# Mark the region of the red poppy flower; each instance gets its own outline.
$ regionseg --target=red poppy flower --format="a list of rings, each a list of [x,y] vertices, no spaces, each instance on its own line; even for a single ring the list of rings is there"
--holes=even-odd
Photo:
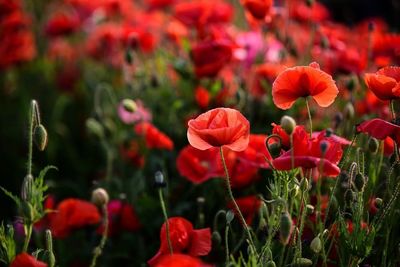
[[[357,126],[357,131],[367,133],[371,136],[380,140],[383,140],[388,137],[392,138],[396,143],[400,144],[400,126],[397,125],[386,121],[381,119],[371,119],[373,120],[369,120],[362,123]]]
[[[155,266],[156,267],[210,267],[212,266],[204,263],[199,259],[187,255],[181,254],[173,254],[171,255],[165,255],[161,257],[159,261]]]
[[[375,94],[368,90],[365,95],[364,98],[356,102],[355,108],[357,113],[360,116],[367,114],[371,114],[372,113],[377,114],[382,118],[389,118],[390,116],[389,102],[380,100]]]
[[[295,0],[297,1],[291,1],[290,4],[290,16],[300,21],[309,22],[310,20],[316,22],[320,22],[329,20],[330,14],[328,9],[322,4],[316,1],[313,1],[312,5],[310,7],[305,1],[299,0]]]
[[[194,257],[207,255],[211,250],[211,235],[210,228],[207,228],[195,230],[193,229],[193,225],[187,220],[181,217],[172,217],[168,219],[169,225],[170,238],[173,252],[176,253],[182,253],[187,254]],[[159,250],[155,256],[148,261],[148,265],[152,266],[156,265],[162,256],[169,253],[168,243],[166,233],[166,227],[165,223],[161,226],[160,238],[161,242]]]
[[[334,134],[331,134],[330,137],[336,142],[342,145],[343,146],[350,145],[351,143],[351,141],[347,140],[347,139]],[[312,135],[313,138],[318,138],[318,136],[322,136],[320,135],[326,136],[326,130],[321,131],[313,132]]]
[[[255,163],[251,163],[243,158],[243,154],[241,158],[240,153],[228,149],[224,149],[223,151],[226,162],[227,168],[230,175],[230,183],[232,188],[242,188],[247,186],[251,184],[259,178],[258,173],[258,168]]]
[[[78,16],[72,13],[73,14],[68,14],[63,12],[59,12],[52,15],[52,16],[47,23],[45,29],[46,34],[53,37],[63,35],[67,35],[72,33],[78,29],[80,23],[79,20]]]
[[[113,236],[125,231],[131,232],[135,232],[141,228],[141,224],[138,218],[134,209],[131,205],[120,200],[113,200],[108,203],[107,207],[109,223],[108,235]],[[98,233],[102,233],[104,231],[104,227],[102,224],[98,229]]]
[[[364,77],[366,83],[368,87],[379,99],[384,100],[389,100],[396,99],[400,98],[400,67],[386,67],[381,69],[375,73],[366,73]]]
[[[200,78],[203,77],[215,76],[226,64],[228,64],[232,56],[232,47],[230,43],[225,40],[213,40],[203,41],[194,45],[191,51],[191,57],[194,64],[196,76]]]
[[[392,138],[388,137],[387,136],[384,140],[384,155],[387,156],[391,156],[394,152],[394,142]]]
[[[151,148],[161,149],[172,150],[174,146],[173,141],[166,135],[160,131],[154,126],[151,123],[147,122],[141,122],[136,125],[135,125],[134,129],[136,133],[137,134],[145,137],[146,144],[148,148],[153,149]]]
[[[200,86],[195,89],[195,99],[197,104],[201,109],[205,109],[208,107],[210,100],[210,95],[208,91],[208,90],[203,87]]]
[[[250,226],[256,214],[257,214],[261,206],[261,200],[256,196],[247,196],[245,197],[235,199],[236,202],[239,207],[240,210],[245,219],[246,223]],[[237,214],[237,212],[232,202],[228,202],[228,208],[231,209]]]
[[[139,144],[136,140],[134,140],[130,142],[127,147],[122,147],[121,150],[122,157],[131,163],[135,166],[142,168],[143,167],[145,163],[145,159],[143,155],[141,154]]]
[[[202,183],[213,177],[218,177],[224,175],[224,171],[220,162],[217,148],[211,148],[207,150],[199,150],[189,145],[181,150],[177,158],[177,168],[181,176],[185,177],[192,182],[196,184]]]
[[[188,129],[187,136],[190,144],[197,149],[204,150],[214,147],[221,147],[223,146],[235,151],[242,151],[246,149],[249,143],[250,127],[249,121],[237,110],[228,108],[216,108],[200,115],[195,119],[190,120],[188,123]]]
[[[264,96],[264,95],[268,93],[265,84],[271,85],[278,75],[280,73],[286,69],[283,65],[274,63],[266,63],[264,64],[255,66],[254,69],[254,77],[251,77],[250,85],[249,86],[249,90],[252,95],[258,98],[260,98]]]
[[[238,153],[238,158],[243,161],[247,163],[256,167],[263,168],[270,168],[270,166],[267,160],[272,160],[272,158],[268,151],[266,147],[266,141],[267,137],[268,136],[259,134],[259,135],[254,134],[250,134],[249,143],[248,147],[243,151]]]
[[[100,222],[101,217],[97,208],[95,205],[89,202],[77,199],[66,199],[58,204],[57,211],[52,219],[51,224],[51,229],[54,237],[60,238],[64,238],[68,236],[72,230],[86,226],[96,224]]]
[[[264,19],[267,14],[268,14],[270,9],[272,5],[272,0],[245,0],[244,2],[244,6],[255,19],[259,19],[260,20]]]
[[[292,152],[291,149],[279,157],[273,160],[274,167],[279,170],[288,170],[292,169],[292,164],[296,167],[301,167],[305,169],[313,169],[318,171],[322,171],[322,175],[331,177],[335,177],[341,172],[337,165],[341,159],[343,151],[342,152],[341,144],[337,142],[331,137],[327,137],[321,132],[318,137],[310,139],[306,131],[304,129],[293,136],[293,150],[294,158],[292,162]],[[322,152],[321,148],[322,142],[325,147],[325,153]]]
[[[45,263],[41,261],[38,261],[37,259],[30,255],[26,253],[20,253],[22,254],[18,254],[10,265],[10,267],[46,267],[49,266]]]
[[[281,139],[281,143],[282,149],[286,150],[290,149],[291,145],[290,142],[290,138],[288,134],[286,132],[281,126],[274,123],[270,124],[273,126],[272,133],[273,134],[278,135]],[[298,125],[297,125],[294,130],[293,134],[294,136],[299,134],[305,131],[304,126]],[[270,142],[274,142],[275,141],[274,139],[270,139]]]
[[[278,108],[285,109],[289,109],[298,98],[311,96],[317,103],[320,107],[327,107],[333,103],[339,91],[331,75],[328,74],[322,71],[317,63],[313,62],[308,66],[299,66],[291,68],[288,68],[279,74],[273,84],[272,91],[273,101]]]

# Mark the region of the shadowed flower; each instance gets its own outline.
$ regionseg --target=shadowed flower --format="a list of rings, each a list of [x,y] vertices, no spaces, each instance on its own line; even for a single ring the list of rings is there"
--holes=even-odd
[[[317,63],[313,62],[308,66],[299,66],[288,68],[279,74],[272,86],[272,94],[274,103],[278,108],[286,110],[290,108],[298,98],[311,96],[317,103],[320,107],[327,107],[333,103],[339,91],[331,75],[328,74],[320,69]]]
[[[170,255],[164,255],[164,256],[160,258],[159,262],[154,266],[156,267],[210,267],[212,266],[205,263],[204,263],[199,259],[187,255],[181,254],[174,254]]]
[[[151,149],[155,148],[156,149],[161,149],[172,150],[174,146],[174,145],[171,139],[166,135],[160,131],[154,126],[151,123],[147,122],[142,122],[137,124],[134,128],[135,132],[139,135],[144,137],[148,148]]]
[[[386,67],[381,69],[375,73],[366,73],[364,77],[366,85],[371,89],[374,94],[381,100],[391,100],[400,98],[400,67]]]
[[[380,140],[383,140],[389,137],[394,140],[397,144],[400,144],[400,126],[381,119],[371,119],[373,120],[369,120],[362,123],[357,126],[357,131],[360,132],[367,133],[371,136]]]
[[[313,169],[319,171],[323,176],[336,177],[340,172],[338,165],[343,153],[340,143],[336,142],[333,137],[325,137],[325,133],[321,133],[316,137],[310,139],[304,128],[299,128],[300,130],[293,135],[293,161],[292,158],[292,150],[287,151],[279,157],[273,160],[274,167],[278,170],[289,170],[295,167],[301,167],[305,169]],[[322,144],[326,146],[323,153],[321,147]]]
[[[18,254],[10,265],[10,267],[46,267],[49,266],[45,263],[41,261],[39,261],[34,257],[26,253],[20,253],[22,254]]]
[[[200,115],[196,118],[189,121],[188,124],[189,128],[188,129],[187,136],[190,144],[197,149],[204,150],[214,147],[221,147],[223,146],[235,151],[242,151],[246,149],[248,145],[250,132],[249,131],[250,126],[248,121],[238,110],[227,108],[216,108]]]
[[[51,230],[55,238],[64,238],[68,236],[73,230],[86,226],[96,224],[100,222],[101,217],[97,208],[95,205],[89,202],[77,199],[66,199],[59,203],[55,214],[51,221]]]
[[[202,183],[213,177],[220,177],[224,175],[224,171],[222,165],[218,159],[219,155],[218,149],[214,148],[211,148],[207,150],[199,150],[189,145],[180,151],[176,161],[178,172],[179,170],[180,175],[186,178],[192,182],[196,184]]]
[[[172,217],[168,219],[169,225],[169,230],[172,249],[174,253],[182,253],[187,254],[194,257],[207,255],[211,250],[211,233],[209,228],[198,229],[198,230],[193,229],[193,225],[187,220],[181,217]],[[161,226],[160,239],[161,243],[160,248],[156,255],[151,258],[147,263],[151,266],[155,266],[159,261],[162,256],[169,253],[167,237],[166,231],[166,227],[165,223]]]

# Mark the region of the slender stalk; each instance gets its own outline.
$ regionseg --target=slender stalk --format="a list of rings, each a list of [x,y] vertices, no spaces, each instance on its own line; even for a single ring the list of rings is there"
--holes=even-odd
[[[226,266],[230,265],[229,264],[229,244],[228,240],[229,228],[229,224],[227,224],[225,228],[225,246],[226,262]]]
[[[102,237],[99,245],[95,248],[94,253],[90,267],[95,267],[96,265],[97,259],[102,253],[102,251],[106,243],[108,235],[109,225],[108,214],[107,205],[103,205],[102,209],[103,213],[104,221],[104,230],[102,234]]]
[[[171,241],[170,236],[169,224],[168,217],[164,200],[163,195],[161,187],[158,191],[159,191],[159,197],[163,214],[165,221],[166,229],[166,233],[168,245],[168,248],[171,255],[173,254],[173,250]]]
[[[251,247],[255,254],[257,254],[256,248],[253,241],[252,237],[246,222],[241,212],[237,203],[234,198],[231,188],[229,172],[228,171],[223,153],[223,150],[221,146],[220,148],[220,152],[221,158],[225,172],[226,176],[226,185],[228,192],[228,194],[236,210],[241,223],[245,230]]]
[[[313,127],[312,122],[312,118],[310,109],[309,105],[308,98],[305,98],[307,111],[308,113],[309,122],[310,138],[312,137]]]
[[[396,115],[394,105],[394,100],[390,100],[390,108],[393,121],[397,120],[396,119]]]
[[[32,233],[33,226],[32,223],[29,223],[24,226],[24,227],[26,234],[23,247],[23,252],[27,252],[28,248]]]
[[[30,110],[30,116],[28,144],[28,152],[27,171],[27,175],[31,175],[32,173],[32,167],[33,147],[33,132],[35,121],[35,117],[37,121],[37,117],[34,115],[37,114],[37,107],[36,109],[37,104],[35,100],[32,100]]]

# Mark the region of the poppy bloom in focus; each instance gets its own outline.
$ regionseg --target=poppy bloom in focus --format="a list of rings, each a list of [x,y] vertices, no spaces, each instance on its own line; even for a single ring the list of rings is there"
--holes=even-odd
[[[321,175],[331,177],[335,177],[341,172],[337,165],[342,157],[343,152],[340,144],[331,137],[326,137],[324,133],[320,133],[316,138],[310,138],[306,131],[302,128],[298,129],[303,129],[293,134],[293,150],[294,158],[292,162],[292,151],[290,150],[286,152],[279,157],[273,160],[274,167],[278,170],[289,170],[295,167],[301,167],[305,169],[315,169],[322,172]]]
[[[134,128],[136,134],[141,135],[139,136],[144,136],[146,143],[147,147],[150,149],[154,148],[157,149],[161,149],[172,150],[174,146],[173,141],[166,135],[160,131],[154,126],[151,123],[147,122],[142,122],[137,124]]]
[[[171,255],[167,255],[163,256],[155,266],[156,267],[210,267],[212,266],[204,263],[199,259],[187,255],[181,254],[173,254]]]
[[[263,20],[262,19],[268,14],[270,9],[272,5],[272,0],[245,0],[243,4],[244,4],[244,6],[255,19]]]
[[[207,150],[199,150],[189,145],[181,150],[177,158],[177,168],[181,176],[185,177],[192,182],[196,184],[202,183],[206,181],[211,178],[221,176],[224,174],[223,169],[218,157],[218,149],[214,148],[211,148]]]
[[[203,77],[212,77],[218,74],[219,71],[227,64],[228,64],[232,56],[232,46],[228,41],[224,40],[210,40],[198,43],[194,45],[191,51],[191,57],[194,64],[196,76],[200,78]]]
[[[194,257],[207,255],[211,250],[211,233],[210,228],[198,229],[197,230],[193,229],[193,225],[187,220],[181,217],[172,217],[168,219],[171,244],[174,253],[182,253],[187,254]],[[151,258],[148,262],[149,266],[156,266],[162,256],[169,253],[168,243],[167,238],[166,227],[165,223],[161,226],[160,239],[161,242],[159,250],[156,255]]]
[[[249,121],[237,110],[228,108],[216,108],[200,115],[196,118],[189,121],[188,124],[188,129],[187,136],[190,144],[197,149],[204,150],[214,147],[221,147],[223,146],[235,151],[242,151],[246,149],[249,143],[250,129]]]
[[[381,100],[391,100],[400,98],[400,67],[394,67],[386,67],[381,69],[375,73],[366,73],[364,77],[366,85],[371,89],[374,94]]]
[[[41,261],[39,261],[34,257],[26,253],[22,253],[18,255],[17,255],[13,261],[10,265],[10,267],[46,267],[49,266],[45,263]]]
[[[328,74],[320,69],[319,64],[314,62],[307,66],[299,66],[288,68],[279,74],[272,86],[272,94],[274,103],[278,108],[286,110],[290,108],[298,98],[311,96],[317,103],[320,107],[327,107],[333,103],[339,91],[331,75]]]
[[[357,131],[360,132],[367,133],[371,136],[380,140],[383,140],[389,137],[394,140],[397,144],[400,144],[400,126],[381,119],[371,119],[373,120],[369,120],[362,123],[357,126]]]
[[[51,230],[54,236],[58,238],[64,238],[68,236],[72,230],[86,226],[96,224],[100,222],[101,217],[97,208],[95,205],[89,202],[77,199],[66,199],[58,204],[57,211],[51,221]]]
[[[248,196],[244,197],[235,199],[239,208],[243,215],[247,224],[250,225],[261,206],[261,200],[256,196]],[[228,208],[231,209],[237,214],[237,211],[236,211],[232,202],[228,202]]]

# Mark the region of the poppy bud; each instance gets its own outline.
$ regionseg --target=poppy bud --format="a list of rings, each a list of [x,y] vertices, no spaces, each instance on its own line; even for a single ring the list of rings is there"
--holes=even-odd
[[[355,195],[353,191],[351,189],[347,189],[345,192],[344,197],[345,202],[347,206],[348,206],[352,205],[355,199]]]
[[[306,207],[307,214],[309,214],[309,215],[313,213],[315,209],[313,205],[309,204],[307,204]]]
[[[305,178],[304,177],[300,183],[300,188],[302,192],[305,192],[309,190],[310,189],[309,187],[309,183],[307,179]]]
[[[46,242],[47,256],[47,260],[49,264],[50,267],[55,266],[55,256],[53,251],[53,247],[52,236],[51,232],[48,228],[45,232]]]
[[[337,129],[343,120],[343,114],[341,112],[337,112],[334,117],[334,126],[333,128]]]
[[[40,151],[44,151],[45,147],[46,148],[48,141],[48,136],[46,128],[41,124],[35,126],[33,135],[34,137],[34,141],[37,147]]]
[[[321,251],[322,247],[322,243],[320,237],[318,236],[316,236],[312,241],[310,245],[310,249],[315,253],[317,254]]]
[[[88,129],[89,133],[94,135],[100,138],[103,138],[104,136],[104,129],[102,125],[96,120],[94,118],[90,118],[86,120],[86,128]]]
[[[298,258],[294,260],[294,264],[290,266],[302,267],[304,267],[311,266],[313,264],[311,260],[306,258]]]
[[[325,137],[331,137],[333,133],[333,129],[329,128],[327,128],[325,132]]]
[[[32,199],[33,193],[33,186],[34,180],[33,182],[33,177],[31,174],[27,174],[29,175],[26,175],[23,181],[21,191],[21,199],[28,202]]]
[[[347,80],[346,85],[346,86],[349,91],[353,91],[356,87],[358,80],[357,82],[357,78],[356,76],[352,76],[351,78]]]
[[[226,213],[226,220],[227,224],[229,224],[233,221],[234,217],[235,216],[233,211],[232,210],[228,210]]]
[[[281,146],[280,142],[276,142],[268,144],[267,143],[267,148],[272,158],[274,159],[278,157],[279,157],[281,150]]]
[[[220,232],[214,231],[212,234],[212,235],[211,239],[212,237],[213,248],[215,244],[215,246],[219,246],[221,243],[222,239],[220,234],[218,233]]]
[[[373,137],[372,137],[370,138],[369,139],[368,146],[369,150],[371,153],[376,154],[378,150],[379,147],[379,143],[377,139]]]
[[[374,203],[375,201],[375,205],[379,210],[381,208],[383,204],[383,200],[380,198],[375,198]]]
[[[325,154],[329,146],[329,143],[326,141],[321,141],[320,146],[320,148],[322,155],[326,155]]]
[[[361,192],[363,191],[367,181],[367,177],[363,175],[360,173],[359,173],[355,176],[354,180],[354,184],[356,188],[359,192]]]
[[[349,172],[350,178],[353,182],[355,177],[355,176],[358,172],[358,166],[356,162],[352,162],[352,164],[350,165]]]
[[[345,107],[343,113],[344,113],[344,117],[349,120],[354,118],[355,112],[354,107],[352,103],[348,102]]]
[[[276,267],[276,265],[274,261],[272,260],[268,261],[265,265],[265,267]]]
[[[122,105],[125,110],[129,112],[133,113],[137,110],[137,106],[136,102],[130,99],[125,99],[122,101]]]
[[[287,134],[290,135],[292,134],[296,126],[296,122],[295,121],[292,117],[286,115],[281,118],[280,124],[282,128],[283,129],[284,129]]]
[[[155,174],[155,182],[154,184],[156,188],[164,188],[166,187],[166,183],[162,172],[161,171],[157,171]]]
[[[105,204],[106,206],[109,201],[109,196],[106,190],[102,188],[96,188],[92,193],[91,201],[97,206],[99,207],[103,207]]]
[[[300,191],[300,187],[298,185],[294,185],[293,189],[291,191],[291,196],[294,198],[298,195]]]
[[[289,241],[291,234],[293,230],[293,224],[292,219],[289,213],[287,211],[282,213],[280,217],[280,239],[282,243],[282,244],[287,245]]]

